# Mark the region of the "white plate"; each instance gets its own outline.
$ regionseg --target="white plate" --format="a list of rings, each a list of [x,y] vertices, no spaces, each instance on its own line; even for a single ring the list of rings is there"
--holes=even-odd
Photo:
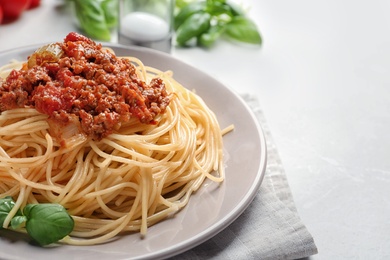
[[[235,124],[235,130],[224,137],[226,169],[226,180],[219,186],[207,181],[197,193],[192,196],[188,205],[174,217],[149,228],[145,238],[141,239],[139,234],[122,235],[118,240],[105,244],[93,246],[69,246],[65,245],[49,248],[42,248],[29,244],[16,233],[3,230],[0,231],[0,259],[54,259],[58,260],[81,259],[155,259],[161,259],[176,255],[194,247],[214,236],[225,228],[237,218],[247,207],[255,196],[264,176],[266,164],[266,145],[262,130],[253,114],[242,99],[230,89],[203,72],[178,60],[167,54],[139,47],[126,47],[115,45],[107,45],[114,49],[118,56],[135,56],[147,65],[155,67],[161,70],[173,70],[175,78],[187,88],[196,91],[216,114],[221,126],[225,127],[231,124]],[[39,46],[31,46],[0,53],[0,66],[12,59],[25,60]]]

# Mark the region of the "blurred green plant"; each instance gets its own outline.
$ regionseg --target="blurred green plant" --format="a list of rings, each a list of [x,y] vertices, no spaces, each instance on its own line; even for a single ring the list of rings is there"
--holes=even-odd
[[[118,20],[118,0],[67,0],[74,3],[74,8],[75,14],[79,23],[80,27],[88,36],[97,40],[108,41],[111,39],[111,35],[110,30],[117,26]]]
[[[258,45],[262,45],[262,37],[255,23],[247,16],[245,11],[240,5],[228,0],[175,0],[174,24],[174,28],[176,35],[176,41],[179,46],[200,46],[210,48],[218,39],[223,38],[249,44]],[[110,32],[118,23],[118,8],[119,0],[67,0],[74,3],[74,11],[82,30],[90,37],[98,40],[109,41],[111,36]],[[146,6],[162,4],[162,0],[134,0],[130,4]]]
[[[229,39],[249,44],[262,45],[262,38],[256,25],[251,19],[247,17],[245,12],[242,7],[233,2],[226,0],[176,0],[176,6],[174,24],[174,28],[176,32],[176,41],[179,46],[200,46],[210,48],[220,37],[225,36]]]

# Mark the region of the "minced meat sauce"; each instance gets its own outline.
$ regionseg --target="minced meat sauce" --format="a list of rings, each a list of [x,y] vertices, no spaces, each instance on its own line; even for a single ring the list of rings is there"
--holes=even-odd
[[[153,124],[156,116],[164,111],[170,100],[163,81],[159,78],[152,79],[148,85],[137,77],[135,67],[126,59],[117,57],[109,51],[103,49],[101,45],[82,35],[72,32],[67,35],[63,42],[51,44],[43,47],[30,56],[27,62],[21,70],[13,70],[10,74],[0,85],[0,111],[8,110],[21,107],[34,107],[41,113],[49,115],[49,118],[60,125],[71,123],[76,115],[82,131],[87,135],[98,140],[109,135],[123,123],[134,117],[138,118],[141,123]]]

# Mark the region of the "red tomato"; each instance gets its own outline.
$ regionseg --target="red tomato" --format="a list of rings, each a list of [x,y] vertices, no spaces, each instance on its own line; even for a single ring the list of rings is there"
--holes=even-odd
[[[2,23],[3,15],[3,11],[1,5],[0,7],[0,25]]]
[[[0,0],[0,6],[2,7],[3,11],[3,16],[4,20],[14,20],[18,18],[21,14],[23,11],[27,9],[29,4],[30,4],[30,0]]]
[[[31,9],[39,6],[40,4],[40,0],[30,0],[30,5],[29,3],[28,9]]]

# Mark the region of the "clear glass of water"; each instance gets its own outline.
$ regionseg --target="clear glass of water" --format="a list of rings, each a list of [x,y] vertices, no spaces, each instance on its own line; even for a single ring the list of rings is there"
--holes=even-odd
[[[119,18],[118,39],[118,43],[125,45],[132,45],[143,46],[165,52],[170,53],[172,44],[173,24],[174,0],[119,0]]]

